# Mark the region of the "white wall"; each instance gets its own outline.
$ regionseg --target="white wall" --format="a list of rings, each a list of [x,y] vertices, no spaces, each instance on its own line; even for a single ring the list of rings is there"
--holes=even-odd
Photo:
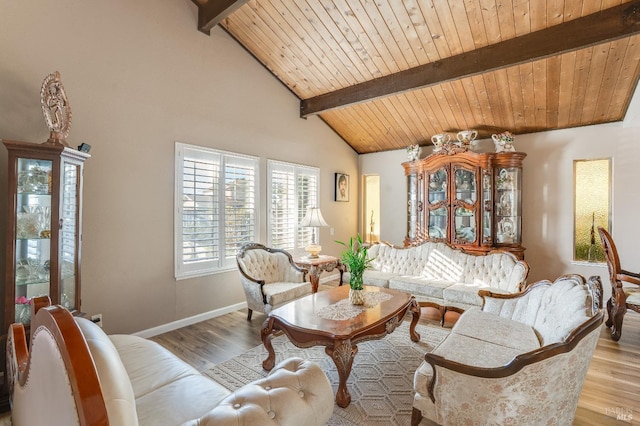
[[[573,161],[577,159],[604,158],[609,157],[613,158],[613,208],[612,231],[624,268],[633,271],[640,271],[640,259],[636,249],[640,231],[638,224],[638,212],[640,208],[640,144],[636,128],[627,122],[615,123],[516,136],[515,145],[517,150],[528,153],[524,161],[523,212],[523,244],[526,248],[525,259],[531,266],[530,281],[553,279],[565,273],[578,273],[585,276],[600,275],[605,289],[605,296],[610,295],[608,273],[604,264],[597,266],[573,263]],[[360,155],[361,172],[365,174],[380,174],[382,188],[381,239],[402,245],[406,229],[406,193],[396,188],[407,188],[401,163],[407,160],[404,149],[390,152]],[[494,149],[489,140],[480,142],[480,150],[485,151]],[[432,152],[432,147],[423,147],[422,158]],[[636,95],[632,107],[640,100]]]
[[[82,272],[82,310],[88,313],[103,313],[106,331],[127,333],[152,327],[245,301],[236,271],[176,282],[173,276],[173,225],[174,141],[178,141],[260,156],[261,160],[261,197],[266,197],[266,158],[270,158],[321,167],[321,205],[324,217],[336,232],[332,237],[327,229],[321,229],[320,238],[325,253],[338,254],[341,248],[332,240],[346,240],[357,231],[357,207],[358,179],[352,179],[350,203],[333,203],[333,176],[336,171],[358,177],[358,159],[354,151],[318,118],[299,119],[299,100],[221,29],[215,27],[209,37],[197,31],[197,10],[192,1],[114,0],[103,2],[67,0],[28,2],[0,0],[0,138],[43,142],[49,137],[39,102],[40,85],[47,74],[59,70],[73,114],[69,143],[75,147],[83,141],[92,145],[91,157],[86,164]],[[0,188],[6,188],[6,151],[3,146],[0,150]],[[0,191],[0,224],[6,224],[6,195],[4,190]],[[261,214],[262,242],[266,220],[264,207]],[[0,244],[1,256],[4,260],[4,244]],[[0,225],[0,238],[7,231]]]

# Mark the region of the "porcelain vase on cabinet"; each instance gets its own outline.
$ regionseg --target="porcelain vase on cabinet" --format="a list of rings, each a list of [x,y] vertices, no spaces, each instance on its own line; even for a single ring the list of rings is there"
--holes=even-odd
[[[476,147],[477,143],[476,139],[478,134],[477,130],[464,130],[457,133],[456,137],[458,142],[457,143],[459,146],[468,148],[473,150]]]
[[[433,135],[431,139],[434,145],[434,149],[433,152],[437,152],[442,150],[445,144],[446,144],[451,140],[451,136],[450,135],[446,133],[442,133],[442,134]]]

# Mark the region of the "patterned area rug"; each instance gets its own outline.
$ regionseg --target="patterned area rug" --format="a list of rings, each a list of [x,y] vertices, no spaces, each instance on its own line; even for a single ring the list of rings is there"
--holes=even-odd
[[[391,334],[380,340],[369,341],[358,344],[358,350],[347,385],[352,398],[351,404],[345,410],[334,404],[334,413],[327,425],[410,425],[413,396],[413,374],[423,359],[425,353],[432,350],[450,331],[439,326],[418,325],[416,329],[422,338],[416,344],[409,339],[409,323],[406,321]],[[217,365],[205,373],[230,390],[234,390],[245,384],[266,376],[267,372],[262,369],[261,364],[268,354],[261,344],[243,354]],[[326,354],[323,346],[304,349],[298,348],[291,344],[286,336],[280,335],[272,340],[276,356],[276,363],[293,356],[311,360],[319,364],[330,380],[335,395],[338,384],[338,376],[334,363]]]

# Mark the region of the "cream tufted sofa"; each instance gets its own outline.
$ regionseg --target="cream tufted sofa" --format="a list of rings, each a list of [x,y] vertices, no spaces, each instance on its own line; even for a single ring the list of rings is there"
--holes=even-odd
[[[559,278],[553,283],[546,281],[535,283],[520,294],[504,295],[481,291],[484,303],[482,308],[473,307],[462,314],[448,336],[432,352],[425,354],[425,359],[414,375],[414,405],[412,425],[426,424],[428,420],[443,425],[473,424],[478,425],[571,425],[592,355],[598,340],[603,319],[602,304],[602,287],[599,277],[592,277],[587,284],[579,274]]]
[[[481,305],[481,298],[477,295],[480,288],[497,293],[515,293],[521,291],[524,286],[529,270],[528,263],[519,260],[511,253],[504,251],[493,252],[488,254],[470,254],[444,243],[427,241],[417,246],[402,248],[385,243],[373,244],[368,251],[368,256],[373,259],[371,266],[364,274],[364,283],[405,291],[413,295],[423,306],[427,304],[457,308],[462,310]]]
[[[136,336],[124,335],[106,335],[98,326],[83,318],[74,319],[62,306],[40,308],[32,322],[33,335],[29,353],[22,324],[10,326],[7,346],[8,380],[10,387],[13,425],[106,425],[117,426],[154,425],[186,426],[205,425],[323,425],[331,417],[334,405],[332,388],[324,372],[314,363],[293,357],[278,364],[266,378],[255,381],[232,392],[188,365],[156,343]]]
[[[273,309],[293,300],[311,293],[311,284],[305,281],[307,271],[296,266],[290,254],[284,250],[271,248],[257,243],[249,243],[242,246],[237,253],[236,258],[241,281],[245,293],[248,309],[248,320],[250,320],[253,310],[267,314]]]

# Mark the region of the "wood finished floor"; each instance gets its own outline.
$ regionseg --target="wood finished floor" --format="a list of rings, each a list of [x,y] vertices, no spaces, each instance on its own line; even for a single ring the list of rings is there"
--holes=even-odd
[[[627,424],[640,425],[640,315],[629,311],[624,319],[620,342],[615,342],[610,338],[608,330],[604,326],[580,397],[574,425],[589,426],[623,425]],[[262,313],[254,313],[252,322],[246,320],[247,310],[241,310],[153,337],[152,339],[168,349],[200,371],[208,369],[214,365],[240,354],[260,344],[260,330],[265,317]],[[425,314],[420,322],[428,322]],[[620,420],[615,419],[620,414]]]

